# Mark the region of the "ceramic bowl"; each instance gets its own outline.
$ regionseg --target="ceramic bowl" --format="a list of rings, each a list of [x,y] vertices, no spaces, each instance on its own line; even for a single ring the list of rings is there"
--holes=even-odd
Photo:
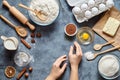
[[[67,24],[64,28],[64,31],[66,35],[71,37],[76,35],[77,31],[77,26],[75,24],[71,23]],[[71,24],[72,26],[73,24],[76,30],[73,34],[69,34],[66,30],[67,26]]]
[[[120,77],[120,60],[117,56],[110,53],[110,54],[105,55],[102,57],[100,59],[98,63],[98,71],[101,76],[106,79],[112,80],[118,77],[119,75]],[[107,76],[100,72],[99,68],[99,64],[101,60],[104,56],[108,56],[106,55],[111,55],[115,57],[117,60],[119,65],[119,69],[116,74],[115,74],[112,76]],[[106,63],[106,65],[107,65],[107,64]]]
[[[41,21],[36,15],[35,16],[33,12],[29,11],[28,12],[29,16],[32,21],[38,25],[42,26],[46,26],[51,24],[56,21],[56,20],[59,15],[59,11],[60,13],[59,8],[59,1],[57,0],[56,1],[58,5],[58,10],[55,17],[49,22]],[[31,5],[32,0],[30,3]],[[29,6],[30,8],[30,5]]]

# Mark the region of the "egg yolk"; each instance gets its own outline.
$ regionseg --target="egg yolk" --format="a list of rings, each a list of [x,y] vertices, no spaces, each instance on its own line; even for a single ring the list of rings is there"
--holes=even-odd
[[[87,33],[83,33],[82,36],[83,41],[84,40],[88,40],[89,38],[89,34]]]

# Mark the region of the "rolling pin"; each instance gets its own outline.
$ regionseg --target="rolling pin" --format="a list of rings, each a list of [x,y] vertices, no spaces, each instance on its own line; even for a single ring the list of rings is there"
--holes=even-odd
[[[29,22],[27,18],[18,10],[13,6],[12,6],[5,0],[3,0],[3,5],[5,5],[14,16],[22,23],[28,26],[31,30],[35,30],[35,27],[31,24]]]

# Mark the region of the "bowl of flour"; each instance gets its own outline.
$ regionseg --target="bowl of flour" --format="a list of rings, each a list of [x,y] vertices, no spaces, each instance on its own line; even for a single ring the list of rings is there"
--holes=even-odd
[[[29,7],[34,10],[40,11],[44,13],[45,15],[46,17],[47,15],[47,19],[46,20],[42,20],[38,18],[34,12],[30,11],[28,11],[28,13],[30,17],[31,20],[35,23],[42,26],[46,26],[51,24],[55,21],[59,14],[59,1],[57,0],[31,0]]]
[[[106,79],[113,79],[117,78],[120,74],[120,67],[119,58],[117,56],[108,54],[108,55],[103,56],[99,61],[98,64],[98,70],[101,76]]]

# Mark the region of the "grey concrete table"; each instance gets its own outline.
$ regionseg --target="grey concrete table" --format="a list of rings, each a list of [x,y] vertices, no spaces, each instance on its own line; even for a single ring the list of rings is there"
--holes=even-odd
[[[60,0],[60,13],[56,21],[52,24],[46,27],[42,27],[34,24],[35,25],[37,29],[36,32],[41,32],[42,36],[41,38],[35,38],[36,42],[35,44],[31,44],[30,42],[31,40],[30,34],[26,39],[26,41],[30,43],[32,47],[30,50],[25,47],[21,42],[19,45],[19,47],[17,51],[13,52],[5,50],[5,49],[3,46],[2,40],[0,38],[0,80],[8,80],[4,74],[4,71],[5,67],[10,65],[15,67],[17,72],[16,75],[20,72],[22,68],[16,66],[13,59],[15,54],[20,51],[24,51],[30,54],[34,57],[34,62],[30,63],[27,67],[32,66],[34,70],[33,71],[30,75],[28,79],[29,80],[44,80],[47,75],[49,74],[52,64],[55,60],[57,58],[60,56],[65,54],[68,55],[68,52],[70,47],[76,39],[75,37],[71,38],[65,36],[64,31],[64,26],[69,23],[73,23],[77,25],[78,28],[85,26],[93,27],[98,20],[99,20],[102,15],[102,14],[95,17],[88,21],[81,24],[77,23],[71,11],[72,8],[68,6],[65,0]],[[82,61],[79,67],[79,79],[82,80],[104,80],[99,74],[97,68],[98,61],[102,55],[93,60],[94,61],[87,61],[83,56]],[[3,35],[10,37],[11,36],[17,37],[20,43],[20,36],[19,38],[15,31],[4,22],[1,19],[0,21],[0,36]],[[15,24],[24,26],[14,17],[9,13],[7,8],[3,6],[2,5],[2,0],[0,0],[0,14],[4,15],[6,17],[10,20]],[[87,46],[85,46],[81,45],[83,52],[83,54],[88,51],[93,51],[94,53],[93,46],[94,44],[99,43],[103,43],[106,41],[95,33],[95,39],[93,43]],[[19,7],[18,6],[19,3],[23,3],[27,5],[29,5],[29,1],[31,0],[8,0],[8,2],[12,5],[16,6],[16,8],[20,10],[25,16],[29,18],[27,11]],[[61,80],[69,80],[70,70],[69,64],[64,74],[61,78]],[[120,0],[115,0],[115,7],[120,8]],[[118,50],[114,51],[110,54],[114,54],[120,57],[120,54]],[[107,46],[109,47],[104,47],[102,50],[112,47],[113,46]],[[25,80],[24,76],[23,78],[22,76],[21,80]],[[13,78],[9,80],[16,80],[16,78]],[[119,78],[115,80],[120,80],[120,77],[117,77]]]

